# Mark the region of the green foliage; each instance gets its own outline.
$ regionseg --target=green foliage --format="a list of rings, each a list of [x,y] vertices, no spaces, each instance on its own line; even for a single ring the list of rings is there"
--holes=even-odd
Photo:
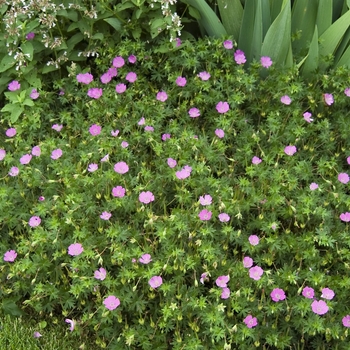
[[[118,47],[102,50],[94,62],[93,81],[87,85],[78,82],[76,76],[83,71],[77,64],[69,67],[69,76],[56,81],[53,90],[43,91],[13,124],[10,113],[1,113],[2,136],[10,126],[17,129],[16,136],[0,138],[0,148],[7,152],[0,163],[1,192],[0,213],[0,254],[15,250],[18,255],[12,263],[2,260],[0,297],[4,311],[15,314],[27,312],[50,315],[56,323],[64,324],[65,317],[77,321],[73,334],[81,335],[89,331],[96,337],[96,346],[121,349],[244,349],[261,348],[348,349],[348,331],[342,324],[342,318],[350,313],[348,268],[350,263],[348,225],[338,217],[349,210],[348,184],[338,182],[338,174],[348,172],[347,158],[350,150],[348,96],[343,93],[348,83],[348,71],[341,67],[327,75],[316,75],[307,83],[299,76],[297,68],[282,72],[275,64],[267,70],[254,60],[248,70],[234,63],[231,51],[224,48],[221,40],[206,38],[197,42],[186,41],[174,50],[168,41],[168,54],[149,49],[143,44],[125,40]],[[323,287],[333,289],[336,297],[326,301],[330,311],[321,316],[311,310],[312,300],[301,295],[304,286],[314,287],[316,300],[320,300]],[[122,56],[126,62],[109,84],[102,84],[100,77],[110,68],[115,56]],[[264,271],[261,279],[253,280],[241,261],[249,255]],[[216,281],[219,276],[229,276],[230,298],[223,299]],[[5,95],[9,105],[16,105],[26,88],[20,79],[21,88]],[[120,299],[120,307],[108,311],[103,302],[111,295]],[[276,288],[284,289],[287,299],[274,303],[269,294]],[[34,145],[41,148],[40,156],[32,156],[28,164],[20,164],[21,157],[32,153]],[[79,242],[85,250],[77,256],[68,255],[68,247]],[[257,318],[258,326],[248,329],[243,321],[249,314]],[[153,193],[154,201],[142,204],[139,195],[147,190]],[[91,88],[103,88],[102,97],[95,99],[86,96]],[[187,165],[192,168],[190,175],[181,181],[176,174]],[[149,282],[153,276],[162,276],[163,285],[151,289]],[[128,172],[121,174],[113,170],[119,161],[129,165]],[[217,103],[227,101],[230,108],[225,114],[217,112]],[[125,197],[115,197],[111,192],[118,185],[126,189]],[[102,267],[107,271],[106,279],[94,279],[94,272]],[[198,198],[208,193],[213,203],[203,207]],[[295,145],[298,151],[291,157],[283,151],[288,145]],[[93,124],[101,125],[101,133],[94,136],[88,131]],[[205,208],[213,215],[205,222],[199,217]],[[145,254],[151,254],[152,261],[145,265],[138,261]],[[166,91],[168,98],[163,103],[156,98],[159,91]],[[41,223],[35,227],[28,225],[34,215],[41,218]],[[129,71],[138,74],[134,83],[125,80]],[[200,117],[191,118],[188,111],[194,107],[200,111]],[[251,245],[248,238],[256,234],[260,239],[259,245]],[[325,93],[334,94],[334,104],[325,103]],[[303,117],[304,112],[312,112],[313,122],[307,123]],[[289,95],[292,101],[289,106],[280,102],[283,95]],[[174,82],[181,76],[188,80],[182,88]],[[126,92],[117,93],[115,86],[126,83]],[[168,158],[176,159],[178,165],[171,169],[167,163]],[[220,212],[231,216],[228,222],[219,221]],[[205,71],[212,76],[207,80],[201,80],[198,74]],[[52,152],[59,149],[63,152],[61,158],[53,159]],[[12,167],[20,168],[17,176],[7,175]],[[108,221],[100,218],[104,211],[113,214]],[[136,64],[128,62],[128,55],[136,55]],[[261,164],[252,164],[252,157],[262,158]],[[217,137],[218,128],[226,132],[223,138]],[[59,132],[51,128],[55,124],[64,126]],[[314,181],[320,187],[313,191],[309,187]],[[90,172],[93,163],[99,168]],[[120,134],[110,134],[118,128]],[[267,77],[260,79],[262,70]]]

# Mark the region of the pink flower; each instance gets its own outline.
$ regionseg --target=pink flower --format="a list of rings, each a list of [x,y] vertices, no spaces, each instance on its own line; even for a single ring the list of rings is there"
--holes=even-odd
[[[312,190],[312,191],[317,189],[319,187],[318,184],[313,182],[313,183],[310,184],[310,190]]]
[[[325,93],[323,96],[324,98],[325,103],[328,105],[332,105],[334,103],[334,99],[332,94]]]
[[[170,139],[171,137],[171,135],[169,134],[163,134],[162,136],[162,140],[165,141],[167,140],[165,139]]]
[[[216,136],[220,138],[223,138],[225,135],[224,131],[221,129],[216,129],[215,132]]]
[[[108,72],[103,74],[102,74],[100,78],[100,81],[104,84],[106,84],[110,82],[112,78],[112,77]]]
[[[201,72],[198,74],[197,75],[201,80],[205,81],[209,80],[209,79],[211,76],[208,72],[204,71],[202,72]]]
[[[77,75],[76,78],[79,83],[88,84],[90,84],[93,80],[93,76],[89,73],[81,73]]]
[[[209,195],[203,195],[205,196],[200,196],[199,201],[202,206],[203,204],[203,206],[212,204],[212,197]]]
[[[215,282],[217,286],[223,288],[227,287],[227,283],[228,283],[230,279],[229,275],[221,275],[223,276],[219,276],[216,280],[216,282]]]
[[[165,102],[168,98],[167,94],[165,93],[167,92],[161,91],[157,93],[156,99],[162,102]]]
[[[196,108],[191,108],[188,112],[188,113],[191,118],[195,118],[200,116],[200,111]]]
[[[187,165],[185,166],[181,169],[182,170],[176,172],[176,177],[179,179],[184,179],[190,176],[192,169],[192,168]]]
[[[168,158],[167,161],[167,163],[170,168],[174,168],[177,164],[177,161],[171,158]]]
[[[129,144],[127,143],[129,142],[123,141],[122,140],[121,147],[123,148],[127,148]]]
[[[287,95],[283,95],[285,96],[282,96],[280,100],[283,104],[288,105],[290,105],[292,101],[290,97]]]
[[[346,213],[342,213],[340,216],[340,219],[345,222],[350,222],[350,213],[348,212],[344,212]]]
[[[308,121],[306,122],[311,123],[314,119],[311,118],[312,114],[308,112],[305,112],[303,115],[305,121]]]
[[[347,158],[347,162],[350,166],[350,156],[348,157]]]
[[[248,328],[252,328],[256,326],[257,326],[258,323],[257,318],[250,315],[248,315],[243,321],[246,325]]]
[[[103,92],[102,88],[92,88],[88,90],[87,95],[92,98],[97,99],[101,97]]]
[[[137,59],[136,56],[132,55],[131,54],[128,58],[129,63],[134,64],[135,64]]]
[[[200,283],[204,284],[204,281],[208,281],[210,279],[206,276],[209,274],[205,273],[203,273],[201,274]]]
[[[24,165],[27,164],[29,164],[30,160],[31,162],[32,156],[33,155],[27,154],[26,154],[20,158],[20,163]]]
[[[137,76],[136,73],[132,72],[129,72],[126,76],[126,78],[125,78],[128,82],[133,83],[137,80]]]
[[[304,297],[309,299],[313,299],[314,295],[314,289],[310,287],[307,286],[303,288],[302,294]]]
[[[72,256],[77,256],[81,254],[84,250],[81,244],[79,243],[73,243],[75,244],[71,244],[68,248],[68,254]]]
[[[93,172],[97,170],[98,170],[98,164],[94,163],[92,163],[88,165],[88,170],[89,172]]]
[[[250,235],[249,237],[249,241],[251,245],[255,246],[259,244],[259,237],[256,235]]]
[[[145,126],[144,130],[147,131],[153,132],[154,130],[155,129],[151,126]]]
[[[106,271],[105,269],[101,267],[101,268],[95,271],[94,274],[94,278],[95,278],[102,281],[106,278]]]
[[[111,311],[117,308],[120,304],[120,300],[114,296],[112,295],[113,296],[108,296],[108,297],[104,299],[103,303],[107,309]]]
[[[8,174],[13,177],[18,175],[19,173],[19,169],[16,167],[11,167],[11,168]]]
[[[175,38],[176,42],[176,47],[177,47],[181,46],[182,42],[180,38]]]
[[[345,95],[349,97],[350,97],[350,89],[348,86],[344,91]]]
[[[249,274],[250,278],[254,279],[255,280],[260,280],[261,277],[264,271],[261,267],[257,266],[253,267],[249,269]]]
[[[152,261],[151,256],[150,254],[144,254],[140,257],[142,258],[139,258],[139,262],[143,264],[148,264]]]
[[[117,186],[112,189],[112,194],[114,197],[118,197],[121,198],[125,196],[125,191],[127,190],[121,186]]]
[[[4,257],[4,261],[9,262],[14,262],[15,258],[16,260],[17,254],[15,250],[10,250],[6,252],[5,251]]]
[[[285,293],[282,289],[278,288],[276,288],[270,293],[271,299],[275,302],[277,302],[285,299],[286,297]]]
[[[162,285],[163,281],[162,282],[162,277],[160,276],[154,276],[148,281],[150,282],[148,282],[152,289],[153,288],[157,288]]]
[[[297,148],[295,146],[291,145],[290,146],[286,146],[284,150],[285,153],[290,156],[295,155],[293,154],[297,152]]]
[[[52,126],[52,129],[58,132],[60,132],[63,127],[63,125],[55,124]]]
[[[329,308],[326,303],[322,300],[319,301],[315,300],[314,300],[311,305],[312,310],[315,314],[322,315],[328,312]]]
[[[228,222],[230,220],[230,216],[228,214],[224,213],[220,213],[218,216],[218,217],[221,223],[222,222]]]
[[[35,33],[34,32],[30,32],[26,35],[26,39],[29,40],[33,40],[35,36]]]
[[[223,299],[228,299],[230,296],[230,289],[226,287],[225,286],[222,290],[221,297]]]
[[[13,81],[12,82],[8,84],[8,90],[13,91],[15,91],[21,88],[19,87],[21,86],[19,82],[15,80]]]
[[[40,201],[45,201],[45,197],[43,196],[41,196],[37,199]]]
[[[144,191],[140,193],[139,197],[139,201],[142,203],[147,204],[154,201],[154,197],[153,193],[149,191],[145,192]]]
[[[343,326],[349,328],[350,326],[350,315],[346,315],[346,316],[342,318],[342,322]]]
[[[117,93],[119,93],[120,94],[125,92],[127,87],[125,84],[121,83],[119,84],[117,84],[115,89]]]
[[[243,261],[243,265],[245,268],[249,268],[252,267],[253,263],[253,259],[248,256],[246,257],[244,257]]]
[[[140,125],[140,126],[145,124],[145,118],[143,117],[139,120],[138,125]]]
[[[261,163],[262,161],[259,157],[255,156],[252,158],[252,164],[256,165]]]
[[[32,149],[31,154],[32,152],[32,155],[39,157],[41,154],[41,150],[39,146],[34,146]]]
[[[8,137],[12,137],[16,135],[16,133],[17,133],[15,128],[10,128],[6,130],[6,136]]]
[[[237,64],[244,64],[246,62],[246,58],[243,51],[239,50],[236,50],[234,54],[234,59]]]
[[[185,86],[187,82],[186,78],[179,76],[178,78],[177,76],[176,83],[179,87],[181,87]]]
[[[113,137],[117,137],[119,133],[119,130],[115,130],[114,132],[112,129],[111,134]]]
[[[42,336],[40,332],[35,331],[33,335],[34,338],[40,338]]]
[[[334,291],[328,288],[323,288],[322,291],[321,298],[328,299],[326,300],[331,300],[333,299],[335,295]]]
[[[223,114],[226,113],[229,109],[229,104],[227,102],[223,102],[221,101],[216,105],[216,109],[219,113]]]
[[[0,149],[0,161],[4,159],[6,155],[6,151],[4,149]]]
[[[96,136],[100,134],[101,132],[101,126],[99,125],[93,124],[89,129],[89,131],[92,136]]]
[[[338,178],[339,181],[344,184],[348,183],[350,179],[349,180],[349,175],[346,173],[339,173]]]
[[[262,56],[260,60],[261,64],[264,68],[269,68],[272,64],[273,63],[270,57],[266,56]]]
[[[223,42],[223,44],[224,48],[229,50],[232,49],[233,49],[233,42],[231,40],[227,40]]]
[[[100,218],[103,220],[107,220],[105,221],[109,220],[112,215],[111,213],[104,211],[100,216]]]
[[[121,68],[125,63],[124,59],[122,57],[118,56],[114,58],[112,63],[114,67],[119,68]]]
[[[211,219],[212,213],[212,212],[205,209],[203,209],[198,215],[200,219],[201,220],[203,221],[207,221]]]
[[[103,162],[107,162],[109,159],[109,154],[106,154],[103,158],[102,157],[100,161]]]
[[[40,225],[41,221],[40,217],[36,216],[32,216],[29,221],[28,223],[30,227],[36,227]]]
[[[56,149],[54,150],[53,150],[51,154],[51,158],[55,160],[59,159],[62,155],[63,153],[61,149]]]
[[[128,165],[124,162],[119,162],[114,165],[114,171],[120,174],[124,174],[128,172],[129,170],[129,169]]]
[[[69,324],[70,324],[70,328],[69,328],[71,332],[74,330],[76,323],[74,320],[69,319],[65,319],[65,322]]]
[[[30,97],[33,99],[37,99],[39,96],[39,92],[38,94],[37,89],[32,89],[31,94],[30,92]]]

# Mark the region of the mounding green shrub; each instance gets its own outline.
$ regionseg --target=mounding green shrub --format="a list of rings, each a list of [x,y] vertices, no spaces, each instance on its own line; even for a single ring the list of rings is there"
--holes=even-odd
[[[11,113],[1,113],[0,166],[1,278],[0,298],[4,312],[16,315],[28,311],[51,316],[53,323],[67,323],[73,334],[91,332],[98,347],[115,349],[314,349],[347,349],[350,306],[348,297],[350,260],[348,172],[350,159],[348,71],[340,68],[306,82],[299,77],[297,68],[282,72],[266,57],[243,70],[244,53],[231,50],[232,42],[205,38],[195,43],[184,41],[177,51],[166,53],[150,51],[142,44],[125,41],[118,48],[104,51],[95,61],[96,71],[90,72],[72,64],[69,69],[70,76],[55,82],[56,90],[23,95],[22,81],[10,82],[6,96],[9,106],[18,98],[31,101],[18,119],[11,123]]]

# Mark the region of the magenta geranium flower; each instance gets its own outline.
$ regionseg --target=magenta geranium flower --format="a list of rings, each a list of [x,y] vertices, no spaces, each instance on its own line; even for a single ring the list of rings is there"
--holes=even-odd
[[[188,112],[188,113],[191,118],[195,118],[200,116],[200,113],[199,109],[195,108],[191,108]]]
[[[325,103],[328,105],[332,105],[334,103],[334,99],[332,94],[325,93],[323,96],[324,98]]]
[[[319,187],[318,184],[313,182],[314,183],[311,183],[309,187],[310,187],[310,190],[315,190]]]
[[[120,300],[114,296],[112,295],[113,296],[108,296],[108,297],[104,299],[103,303],[107,309],[111,311],[117,308],[120,304]]]
[[[18,167],[11,167],[9,172],[8,175],[13,177],[18,175],[19,173],[19,171]]]
[[[179,76],[178,78],[177,76],[176,83],[179,87],[181,87],[185,86],[187,82],[186,78]]]
[[[240,50],[236,50],[234,54],[234,59],[237,64],[244,64],[246,62],[246,58],[244,52]]]
[[[146,131],[153,132],[154,130],[155,129],[151,126],[145,126],[144,130]]]
[[[137,80],[137,74],[133,72],[129,72],[126,76],[126,78],[125,78],[128,82],[133,83]]]
[[[142,203],[147,204],[154,201],[154,196],[152,192],[148,191],[144,192],[144,191],[140,193],[139,197],[139,201]]]
[[[52,127],[52,129],[58,132],[60,132],[62,130],[63,126],[64,125],[54,124]]]
[[[181,46],[182,42],[180,38],[175,38],[176,43],[176,47],[177,47]]]
[[[101,129],[102,129],[100,125],[98,125],[94,124],[90,126],[89,131],[92,136],[96,136],[100,134],[101,133]]]
[[[250,235],[249,238],[248,238],[251,245],[255,246],[259,244],[259,237],[256,235]]]
[[[264,271],[261,267],[257,266],[253,267],[249,269],[249,274],[250,278],[254,279],[255,280],[260,280],[261,277]]]
[[[42,335],[40,332],[36,331],[33,333],[33,337],[36,338],[40,338]]]
[[[119,130],[115,130],[114,132],[112,129],[111,134],[113,137],[117,137],[119,133]]]
[[[0,161],[1,161],[5,158],[6,154],[6,151],[4,149],[0,149]]]
[[[253,315],[248,315],[243,321],[246,325],[248,328],[252,328],[256,326],[257,326],[258,323],[257,318],[252,316]]]
[[[119,84],[117,84],[115,89],[117,93],[119,93],[120,94],[125,92],[127,87],[125,84],[121,83]]]
[[[233,42],[231,40],[227,40],[223,42],[223,44],[224,48],[229,50],[232,49],[233,49]]]
[[[114,165],[114,171],[120,174],[124,174],[128,172],[129,170],[129,169],[128,165],[124,162],[119,162]]]
[[[311,118],[312,114],[308,112],[305,112],[303,115],[305,121],[308,121],[306,122],[310,123],[314,120]]]
[[[63,153],[61,149],[56,149],[54,150],[53,150],[51,154],[51,158],[55,160],[59,159],[62,155]]]
[[[274,302],[279,302],[277,301],[284,300],[286,297],[285,292],[281,289],[279,288],[275,288],[270,294],[271,298]]]
[[[110,82],[112,78],[112,77],[108,72],[103,74],[102,74],[100,78],[100,81],[104,84],[106,84]]]
[[[335,295],[334,291],[328,288],[323,288],[322,291],[321,298],[328,299],[326,300],[331,300],[333,299]]]
[[[39,97],[39,93],[38,93],[37,89],[32,89],[31,94],[30,92],[30,97],[33,99],[37,99]]]
[[[327,304],[322,300],[316,301],[318,300],[314,300],[311,305],[312,310],[315,314],[322,315],[328,312],[329,308]]]
[[[32,216],[29,221],[28,223],[30,227],[36,227],[40,225],[41,221],[40,217],[36,216]]]
[[[123,148],[127,148],[129,144],[128,143],[127,141],[122,141],[121,144],[122,149]]]
[[[349,175],[346,173],[339,173],[338,178],[339,181],[344,184],[348,183],[350,179],[349,180]]]
[[[221,297],[223,299],[228,299],[230,296],[230,289],[226,287],[225,286],[222,290]]]
[[[24,165],[29,164],[30,160],[31,162],[32,156],[33,155],[27,154],[23,155],[20,159],[20,163]]]
[[[112,195],[115,197],[119,197],[121,198],[125,196],[125,191],[127,190],[121,186],[117,186],[112,189]]]
[[[190,176],[192,169],[192,168],[187,165],[185,166],[181,169],[182,170],[176,172],[176,177],[179,179],[184,179]]]
[[[106,277],[106,273],[107,273],[105,269],[101,267],[101,268],[97,270],[94,272],[94,276],[95,278],[100,280],[103,281]]]
[[[255,156],[252,158],[252,164],[256,165],[261,163],[262,161],[259,157]]]
[[[289,155],[290,156],[294,155],[297,151],[297,148],[293,145],[288,145],[290,146],[286,146],[284,150],[285,154]]]
[[[92,98],[97,99],[101,97],[103,92],[102,88],[92,88],[88,90],[87,95]]]
[[[6,136],[9,137],[13,137],[15,136],[17,132],[15,128],[10,128],[6,130]]]
[[[225,135],[224,131],[221,129],[216,129],[215,131],[215,135],[220,138],[223,138]]]
[[[243,265],[245,268],[249,268],[253,266],[253,259],[248,256],[246,257],[244,257],[243,260]]]
[[[148,281],[150,282],[148,282],[152,289],[153,288],[157,288],[162,285],[163,281],[162,282],[162,277],[160,276],[154,276]]]
[[[137,59],[135,55],[130,55],[128,58],[129,63],[134,64],[135,64]]]
[[[343,326],[349,328],[350,326],[350,315],[347,315],[342,318],[342,322]]]
[[[224,102],[220,101],[216,106],[216,110],[221,114],[222,114],[226,113],[229,109],[229,104],[226,102]]]
[[[150,254],[144,254],[140,257],[142,258],[139,258],[139,262],[143,264],[148,264],[152,261],[151,256]]]
[[[227,287],[227,283],[228,283],[230,279],[229,275],[221,275],[223,276],[219,276],[216,280],[216,282],[215,282],[217,286],[222,288]]]
[[[143,117],[138,121],[138,125],[140,126],[145,124],[145,118]]]
[[[201,72],[198,74],[197,75],[201,80],[205,81],[209,80],[211,76],[208,72],[204,71],[202,72]]]
[[[169,158],[167,159],[167,163],[170,168],[174,168],[177,164],[177,161],[175,159]]]
[[[92,163],[88,165],[88,171],[91,172],[96,172],[94,171],[98,170],[98,164],[94,163]]]
[[[34,32],[30,32],[26,35],[26,39],[29,40],[33,40],[35,36],[35,33]]]
[[[21,86],[19,82],[15,80],[11,82],[8,85],[8,90],[13,91],[15,91],[21,88],[19,87]]]
[[[107,220],[105,221],[109,220],[112,215],[111,213],[104,211],[100,216],[100,218],[103,220]]]
[[[109,154],[106,154],[103,158],[102,157],[100,161],[103,162],[107,162],[109,159]]]
[[[203,206],[212,204],[212,198],[211,196],[206,194],[207,195],[201,196],[200,195],[199,201],[202,206],[203,204]]]
[[[344,94],[349,97],[350,97],[350,88],[348,87],[344,90]]]
[[[5,251],[4,258],[3,256],[4,261],[9,262],[14,262],[14,260],[15,260],[17,256],[17,252],[14,250],[10,250],[6,252]]]
[[[71,244],[68,248],[68,254],[72,256],[77,256],[81,254],[84,250],[81,244],[79,243],[73,243],[75,244]]]
[[[204,284],[204,282],[209,280],[208,275],[207,273],[203,273],[201,274],[200,283]]]
[[[122,68],[120,67],[124,66],[125,62],[123,58],[120,56],[118,56],[114,58],[112,62],[112,63],[115,68]]]
[[[282,96],[280,100],[283,104],[288,105],[290,105],[292,101],[290,97],[287,95],[283,95],[285,96]]]
[[[302,295],[307,298],[309,299],[313,299],[314,295],[314,289],[310,287],[307,286],[303,288]]]
[[[228,222],[230,220],[230,216],[226,213],[220,213],[218,216],[220,222]]]
[[[76,78],[79,83],[88,84],[89,84],[93,81],[93,77],[92,74],[88,73],[81,73],[77,75]]]
[[[171,138],[171,134],[162,134],[162,141],[166,141],[166,140]]]
[[[166,101],[168,97],[166,93],[167,92],[161,91],[157,93],[156,99],[162,102],[165,102]]]
[[[350,214],[349,212],[345,212],[345,213],[340,214],[340,219],[345,222],[350,222]]]
[[[200,219],[201,220],[203,221],[207,221],[211,219],[212,213],[212,212],[205,209],[203,209],[198,215]]]
[[[269,68],[272,64],[273,63],[270,57],[266,56],[262,56],[260,60],[262,67],[267,68]]]
[[[66,320],[64,321],[70,325],[70,328],[69,328],[71,332],[74,330],[76,323],[77,322],[71,319],[64,319]]]

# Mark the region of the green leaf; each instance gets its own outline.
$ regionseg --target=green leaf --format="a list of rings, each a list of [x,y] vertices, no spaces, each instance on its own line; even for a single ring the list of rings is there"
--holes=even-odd
[[[238,48],[242,50],[245,54],[248,64],[252,59],[252,54],[251,54],[254,29],[255,6],[253,1],[247,1],[244,8],[243,16],[238,44]]]
[[[237,42],[239,37],[240,30],[243,17],[243,7],[240,0],[216,0],[219,8],[220,16],[222,20],[223,25],[228,35],[232,35]]]
[[[29,41],[25,41],[27,42],[23,42],[20,47],[21,47],[23,54],[26,55],[27,59],[30,61],[34,60],[33,59],[33,46],[31,42]]]
[[[84,39],[84,35],[81,33],[79,32],[75,34],[69,39],[67,41],[68,50],[70,50],[74,48],[76,44],[80,42]]]
[[[328,0],[319,0],[318,10],[317,13],[316,24],[318,28],[319,35],[321,35],[331,26],[332,22],[332,18],[333,8],[332,1]]]
[[[318,29],[316,24],[315,26],[314,33],[312,39],[306,59],[302,68],[302,74],[306,76],[306,77],[310,76],[311,73],[318,68],[319,57],[318,36]]]
[[[344,53],[336,64],[336,67],[342,66],[346,66],[349,70],[350,66],[350,45],[345,51]]]
[[[2,308],[5,314],[9,314],[13,316],[19,316],[23,315],[23,313],[18,307],[13,298],[9,298],[7,299],[3,299],[2,302]]]
[[[25,75],[24,74],[24,79],[33,87],[37,88],[41,88],[42,84],[41,85],[41,80],[38,78],[35,70],[32,70],[31,72]]]
[[[283,8],[272,24],[267,32],[263,43],[261,52],[261,56],[267,56],[271,57],[272,61],[279,65],[283,65],[287,57],[290,46],[291,40],[291,11],[290,0],[289,0],[284,3]]]
[[[6,104],[1,110],[1,112],[9,112],[11,113],[10,118],[11,123],[15,123],[24,110],[23,107],[22,107],[17,104]]]
[[[30,106],[31,107],[35,105],[33,101],[30,99],[26,99],[23,101],[23,105]]]
[[[92,37],[92,39],[96,39],[102,41],[104,40],[104,36],[103,33],[102,33],[98,32],[100,33],[95,33]]]
[[[10,55],[6,54],[5,55],[2,59],[0,63],[0,73],[4,72],[11,68],[15,63],[17,61],[12,57],[14,56],[8,56]]]
[[[219,38],[224,35],[228,35],[223,25],[220,20],[215,13],[211,8],[206,2],[205,0],[184,0],[182,1],[192,6],[198,10],[201,16],[199,22],[204,28],[208,35]]]
[[[104,21],[111,25],[116,31],[120,31],[121,29],[121,22],[116,18],[105,18]]]
[[[195,8],[191,6],[189,6],[189,12],[190,16],[196,19],[196,20],[200,20],[201,18],[201,16],[198,10]]]

